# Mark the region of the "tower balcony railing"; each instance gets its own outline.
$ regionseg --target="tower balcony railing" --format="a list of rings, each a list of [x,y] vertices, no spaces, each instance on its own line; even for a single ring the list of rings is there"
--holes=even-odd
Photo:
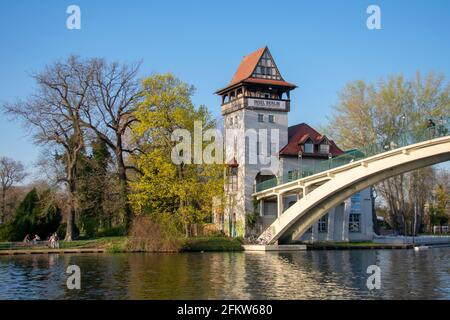
[[[306,165],[299,165],[299,168],[290,172],[256,184],[255,188],[255,192],[262,191],[315,174],[332,169],[360,160],[385,152],[432,139],[450,135],[450,118],[447,118],[436,125],[409,130],[402,130],[397,134],[387,137],[382,141],[368,145],[362,148],[349,151],[343,154],[330,159]]]
[[[270,109],[282,111],[290,111],[290,99],[278,99],[261,97],[249,96],[238,96],[238,97],[228,101],[222,104],[221,107],[222,114],[225,114],[236,111],[240,109],[249,107],[265,109]],[[249,103],[250,100],[259,100],[279,102],[283,104],[282,108],[277,107],[263,106],[260,107],[250,106]]]

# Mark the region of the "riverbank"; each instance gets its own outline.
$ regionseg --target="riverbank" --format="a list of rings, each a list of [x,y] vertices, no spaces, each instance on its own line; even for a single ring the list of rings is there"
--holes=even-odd
[[[33,254],[49,254],[56,253],[60,254],[79,253],[119,253],[136,252],[138,251],[129,249],[127,237],[105,237],[101,238],[84,240],[77,240],[69,242],[61,241],[59,249],[53,249],[49,248],[44,245],[36,246],[31,246],[20,243],[0,242],[0,255]],[[223,236],[205,236],[180,239],[180,246],[178,252],[238,252],[246,250],[253,251],[243,247],[256,247],[249,245],[245,246],[241,240],[230,238]],[[391,241],[390,243],[376,242],[316,242],[312,244],[302,244],[304,250],[336,250],[357,250],[402,249],[411,249],[420,243],[397,242]],[[267,249],[263,251],[272,251]]]
[[[30,254],[71,253],[116,253],[137,252],[134,250],[130,250],[127,245],[128,237],[105,237],[101,238],[84,240],[76,240],[69,242],[61,241],[59,249],[51,249],[44,245],[28,245],[18,242],[14,243],[10,242],[0,242],[0,255]],[[179,252],[232,252],[243,251],[242,243],[239,240],[228,238],[224,236],[212,236],[210,237],[197,237],[180,239],[180,245]]]
[[[386,243],[364,242],[318,242],[311,244],[307,244],[307,250],[360,250],[364,249],[364,250],[387,249],[409,249],[413,248],[413,244],[392,244]]]

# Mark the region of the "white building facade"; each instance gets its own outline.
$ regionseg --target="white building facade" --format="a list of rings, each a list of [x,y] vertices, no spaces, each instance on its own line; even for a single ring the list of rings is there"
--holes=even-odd
[[[224,120],[225,142],[225,153],[227,161],[225,176],[225,202],[223,208],[213,213],[213,222],[226,234],[233,237],[246,237],[257,236],[276,219],[278,209],[282,212],[303,196],[298,194],[284,196],[279,203],[277,198],[256,202],[252,195],[258,186],[268,183],[276,177],[287,176],[291,179],[306,173],[317,163],[328,160],[343,153],[332,141],[304,123],[288,127],[288,115],[291,106],[290,93],[297,86],[284,81],[267,47],[258,50],[244,57],[230,84],[216,93],[222,97],[222,113]],[[315,241],[364,241],[371,240],[373,236],[373,224],[372,220],[373,200],[370,187],[353,196],[334,208],[312,226],[298,241],[306,242]]]

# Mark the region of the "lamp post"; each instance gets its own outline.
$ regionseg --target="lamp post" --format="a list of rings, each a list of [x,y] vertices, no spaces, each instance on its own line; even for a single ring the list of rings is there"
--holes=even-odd
[[[328,164],[329,168],[327,169],[331,169],[332,165],[332,156],[331,151],[328,155]]]
[[[400,140],[401,146],[399,147],[402,147],[406,145],[406,131],[407,119],[405,114],[402,114],[400,118],[401,132],[401,142]]]
[[[442,116],[441,116],[439,120],[438,121],[438,134],[439,136],[443,136],[445,135],[445,131],[444,120]]]

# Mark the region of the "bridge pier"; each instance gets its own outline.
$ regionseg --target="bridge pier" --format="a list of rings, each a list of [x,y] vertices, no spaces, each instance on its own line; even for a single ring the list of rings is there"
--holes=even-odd
[[[278,193],[277,196],[277,217],[279,218],[283,212],[283,195],[280,193]]]
[[[264,215],[264,201],[262,198],[259,202],[259,213],[260,217],[263,217]]]
[[[327,235],[327,240],[329,241],[333,241],[334,239],[334,231],[335,225],[334,227],[335,217],[335,208],[334,208],[328,213],[329,219],[328,218]]]

